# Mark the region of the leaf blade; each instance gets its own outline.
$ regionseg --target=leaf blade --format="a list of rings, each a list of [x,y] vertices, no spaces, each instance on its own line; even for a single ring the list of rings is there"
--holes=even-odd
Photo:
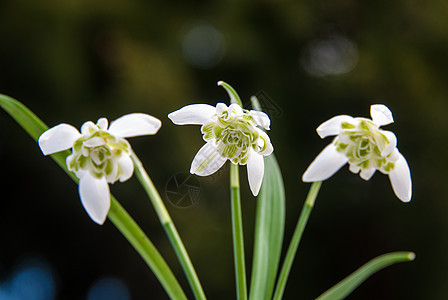
[[[257,201],[254,247],[251,282],[250,293],[250,299],[271,299],[274,287],[280,260],[283,239],[285,220],[285,194],[283,181],[280,169],[275,156],[272,154],[264,158],[265,164],[265,172],[260,192]]]
[[[315,300],[336,300],[345,298],[347,296],[362,283],[372,275],[378,271],[386,267],[396,263],[403,262],[411,261],[415,259],[415,254],[412,252],[394,252],[385,254],[377,257],[368,262],[362,266],[353,273],[325,292]]]

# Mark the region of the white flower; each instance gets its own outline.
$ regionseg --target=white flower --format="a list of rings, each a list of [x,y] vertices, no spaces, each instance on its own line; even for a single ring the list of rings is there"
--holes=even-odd
[[[317,131],[322,139],[328,136],[337,135],[331,144],[326,147],[315,159],[304,173],[302,178],[304,182],[310,182],[326,180],[348,162],[350,171],[356,174],[360,171],[360,177],[365,180],[369,180],[376,170],[388,175],[394,191],[398,198],[404,202],[410,202],[412,194],[412,185],[409,167],[406,160],[396,147],[397,141],[395,136],[392,132],[379,129],[380,126],[393,123],[393,119],[391,111],[384,105],[371,105],[371,115],[372,119],[360,118],[355,118],[345,115],[336,116],[325,122],[318,127]]]
[[[79,179],[79,192],[82,204],[93,221],[99,224],[103,224],[110,208],[110,193],[108,183],[115,183],[118,179],[122,182],[127,180],[133,175],[134,167],[131,158],[131,148],[129,143],[123,138],[155,134],[161,126],[160,120],[147,114],[136,113],[123,116],[112,122],[109,128],[107,118],[100,118],[95,125],[92,121],[85,122],[81,128],[81,133],[73,126],[66,124],[60,124],[44,132],[39,138],[38,142],[44,156],[72,148],[72,154],[67,157],[66,161],[68,169],[74,172]]]
[[[186,106],[167,115],[176,125],[202,125],[201,130],[206,144],[199,150],[194,159],[191,166],[190,173],[202,176],[207,176],[213,174],[222,167],[228,159],[234,164],[247,165],[249,184],[252,192],[256,197],[260,189],[264,173],[264,161],[263,157],[272,153],[273,149],[272,145],[268,136],[259,126],[269,131],[270,121],[268,116],[263,112],[251,110],[249,111],[242,109],[238,104],[234,103],[227,107],[224,103],[218,103],[215,107],[205,104],[195,104]],[[218,85],[223,85],[231,98],[235,97],[225,83],[219,82]]]

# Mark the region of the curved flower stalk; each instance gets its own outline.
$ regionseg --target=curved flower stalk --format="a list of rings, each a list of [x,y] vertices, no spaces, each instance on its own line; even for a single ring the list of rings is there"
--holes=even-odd
[[[322,181],[328,179],[344,165],[349,163],[349,170],[353,173],[359,173],[361,178],[365,180],[369,180],[377,170],[388,175],[395,194],[402,202],[410,202],[412,194],[412,186],[410,170],[406,160],[396,147],[397,143],[396,136],[391,132],[380,129],[380,126],[387,125],[394,122],[391,111],[384,105],[377,104],[371,106],[370,112],[372,119],[360,118],[355,118],[345,115],[336,116],[325,122],[317,128],[317,132],[321,138],[334,135],[336,136],[331,144],[326,147],[315,159],[308,168],[303,175],[303,181],[308,182]]]
[[[190,173],[202,176],[207,176],[212,174],[219,170],[228,159],[235,165],[247,165],[249,184],[253,195],[257,196],[261,186],[264,173],[264,161],[263,156],[267,156],[273,152],[273,147],[268,136],[260,127],[266,130],[270,129],[270,120],[267,114],[260,111],[250,110],[244,110],[238,103],[233,103],[229,106],[223,103],[218,103],[215,107],[205,104],[198,104],[188,105],[167,115],[175,125],[202,125],[201,130],[206,144],[199,150],[194,159],[191,166]],[[228,93],[231,99],[235,99],[234,91],[225,83],[219,81],[218,85],[222,85]]]
[[[83,124],[80,132],[74,127],[68,124],[61,124],[47,130],[39,138],[38,143],[44,155],[48,155],[72,148],[72,154],[67,157],[66,162],[68,169],[73,172],[79,179],[79,192],[82,203],[86,211],[93,221],[99,224],[103,224],[110,208],[110,193],[108,183],[114,183],[118,180],[123,183],[133,175],[134,167],[131,157],[132,148],[125,138],[138,136],[155,134],[161,126],[161,121],[150,115],[139,113],[125,115],[114,121],[108,126],[107,118],[100,118],[95,125],[91,120]]]

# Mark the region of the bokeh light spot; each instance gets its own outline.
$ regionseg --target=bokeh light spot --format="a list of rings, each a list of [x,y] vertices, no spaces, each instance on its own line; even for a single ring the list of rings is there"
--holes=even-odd
[[[202,69],[210,69],[217,65],[222,59],[226,51],[226,41],[220,31],[209,25],[199,25],[189,30],[183,37],[182,44],[183,55],[186,61],[193,66]]]
[[[11,274],[9,279],[4,282],[0,285],[0,300],[49,300],[54,299],[56,288],[55,280],[49,265],[41,260],[33,259],[31,260],[27,260],[20,264],[15,271]]]
[[[87,300],[130,300],[131,298],[128,288],[124,282],[116,278],[110,277],[103,277],[94,283],[88,291]]]
[[[320,77],[332,75],[340,75],[348,72],[354,69],[358,61],[358,50],[356,44],[345,36],[338,34],[333,34],[326,38],[312,40],[306,47],[301,56],[301,63],[304,68],[311,76]]]

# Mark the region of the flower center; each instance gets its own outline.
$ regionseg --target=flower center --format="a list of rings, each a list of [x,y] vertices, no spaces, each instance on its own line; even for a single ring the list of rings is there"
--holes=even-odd
[[[248,160],[251,148],[252,149],[257,152],[261,152],[268,146],[268,142],[260,135],[254,121],[253,117],[249,115],[247,111],[242,111],[241,115],[231,110],[231,107],[228,109],[223,111],[219,114],[214,115],[210,122],[204,124],[201,129],[205,142],[214,141],[221,156],[229,159],[234,163],[244,165]]]
[[[381,154],[385,147],[391,143],[386,136],[379,130],[377,126],[370,121],[362,119],[357,126],[347,122],[343,122],[341,125],[341,132],[335,140],[335,144],[338,151],[344,153],[348,159],[349,163],[353,166],[363,169],[377,168],[387,173],[394,169],[395,156],[393,156],[394,152],[392,151],[386,155]]]
[[[118,160],[122,154],[130,155],[130,145],[126,140],[112,136],[109,132],[99,129],[95,131],[90,131],[89,135],[84,135],[77,140],[75,142],[72,149],[72,154],[67,157],[67,164],[69,169],[77,174],[80,171],[87,171],[96,178],[100,178],[105,177],[109,183],[113,183],[118,180],[123,173],[119,164]]]

